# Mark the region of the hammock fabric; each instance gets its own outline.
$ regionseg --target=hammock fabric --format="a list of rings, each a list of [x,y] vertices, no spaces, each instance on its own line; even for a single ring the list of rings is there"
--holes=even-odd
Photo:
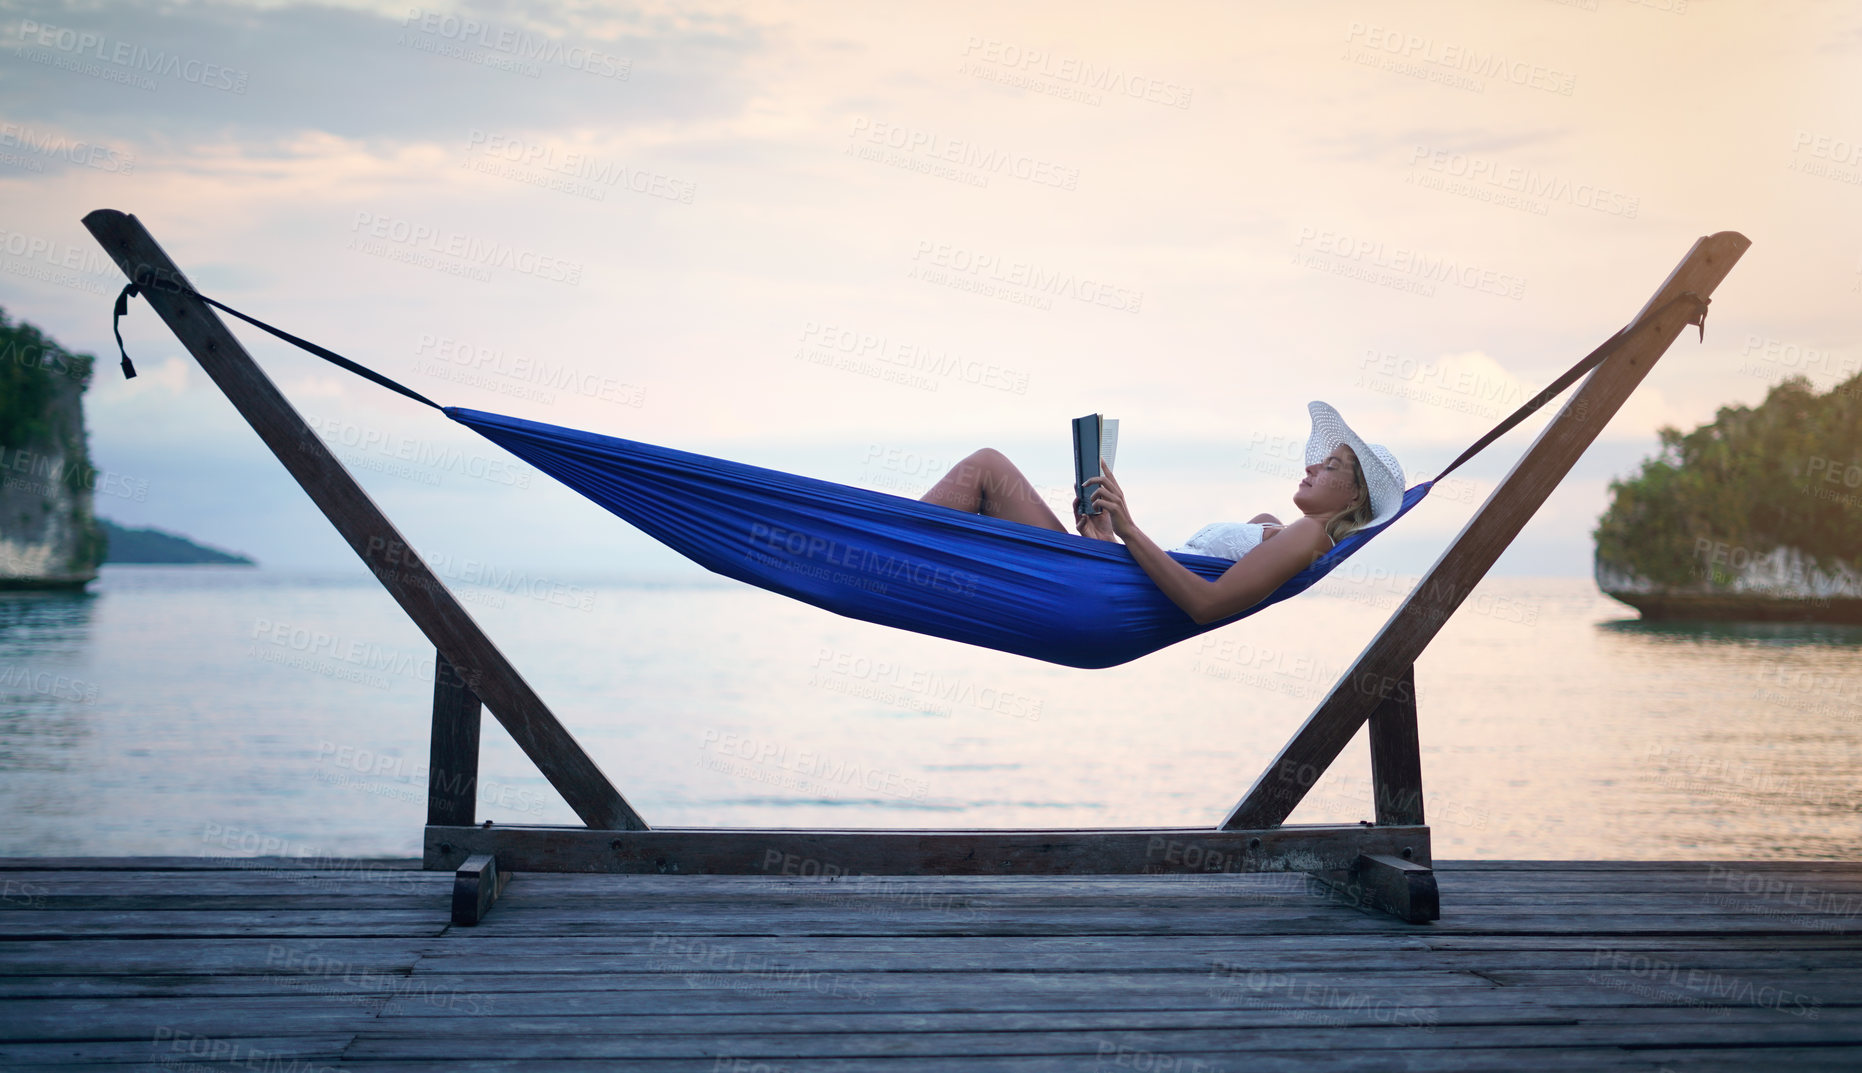
[[[1393,518],[1353,534],[1260,602],[1229,619],[1198,626],[1159,589],[1122,545],[969,513],[904,497],[683,451],[470,409],[446,407],[443,412],[700,565],[716,573],[809,603],[837,614],[1073,667],[1094,669],[1115,666],[1252,614],[1309,588],[1426,496],[1434,481],[1411,487]],[[1202,578],[1213,580],[1234,564],[1228,559],[1175,553],[1172,557]]]
[[[139,280],[126,286],[116,299],[113,322],[125,377],[136,376],[119,334],[128,299],[148,286],[184,293],[338,366],[442,412],[522,458],[681,554],[714,572],[850,617],[1069,666],[1092,669],[1115,666],[1233,622],[1304,591],[1421,501],[1439,481],[1614,352],[1629,336],[1620,330],[1477,441],[1434,477],[1405,491],[1401,508],[1384,523],[1355,532],[1255,605],[1227,619],[1199,626],[1161,592],[1122,545],[972,514],[907,498],[648,444],[438,403],[348,358],[226,306],[173,280]],[[1173,558],[1202,578],[1214,580],[1234,564],[1228,559],[1173,553]],[[1645,316],[1658,315],[1674,305],[1692,302],[1703,339],[1707,301],[1687,291]]]

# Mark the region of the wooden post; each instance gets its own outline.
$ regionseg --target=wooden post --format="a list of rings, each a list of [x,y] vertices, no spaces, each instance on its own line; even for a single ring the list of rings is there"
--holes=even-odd
[[[1328,768],[1377,705],[1398,690],[1404,670],[1413,663],[1681,331],[1694,318],[1695,310],[1668,303],[1689,292],[1706,301],[1751,242],[1737,232],[1721,232],[1700,239],[1639,315],[1619,349],[1594,369],[1348,670],[1223,822],[1223,829],[1259,829],[1282,824],[1310,788],[1310,773]]]
[[[1404,667],[1392,694],[1380,701],[1369,717],[1370,755],[1376,822],[1381,825],[1424,825],[1423,790],[1413,664]]]
[[[481,701],[466,685],[443,654],[436,652],[434,696],[430,745],[428,815],[428,825],[469,826],[475,823],[481,718]]]
[[[176,283],[195,289],[135,217],[113,210],[95,210],[83,219],[84,224],[131,280],[144,285],[143,296],[407,614],[488,707],[584,823],[593,828],[639,830],[647,827],[523,679],[259,368],[211,308],[175,288]]]

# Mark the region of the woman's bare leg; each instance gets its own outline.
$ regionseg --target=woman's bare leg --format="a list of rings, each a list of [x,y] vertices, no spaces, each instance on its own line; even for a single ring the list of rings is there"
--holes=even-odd
[[[992,448],[984,448],[973,453],[951,469],[921,500],[961,510],[1033,525],[1061,532],[1068,532],[1058,518],[1021,472],[1000,452]]]

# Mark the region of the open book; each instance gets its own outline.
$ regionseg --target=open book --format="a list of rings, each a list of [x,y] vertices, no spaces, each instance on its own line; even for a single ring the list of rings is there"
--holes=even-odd
[[[1118,430],[1118,419],[1107,419],[1099,413],[1074,419],[1072,423],[1076,482],[1076,494],[1085,505],[1082,513],[1097,516],[1101,511],[1089,498],[1085,483],[1089,479],[1103,475],[1100,459],[1109,465],[1115,465]]]

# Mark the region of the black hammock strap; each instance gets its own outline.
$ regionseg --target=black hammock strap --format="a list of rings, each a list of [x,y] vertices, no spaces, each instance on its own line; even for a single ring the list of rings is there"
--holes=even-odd
[[[1689,290],[1676,296],[1624,328],[1600,345],[1477,441],[1431,479],[1439,481],[1489,444],[1510,430],[1585,373],[1607,359],[1626,342],[1636,328],[1649,319],[1659,316],[1677,304],[1692,303],[1695,307],[1694,315],[1685,324],[1699,327],[1700,341],[1704,342],[1704,324],[1711,299],[1702,298]]]
[[[1474,443],[1431,479],[1439,481],[1534,412],[1587,372],[1603,362],[1626,342],[1637,326],[1679,304],[1692,303],[1696,309],[1686,324],[1698,326],[1703,343],[1706,313],[1711,300],[1685,291],[1617,332]],[[229,307],[203,295],[174,279],[143,279],[126,285],[116,299],[112,326],[122,357],[121,364],[126,379],[136,375],[120,335],[120,318],[127,314],[128,299],[147,289],[156,288],[187,295],[234,316],[270,334],[353,373],[438,410],[444,408],[423,395],[348,358]]]
[[[113,332],[119,345],[122,370],[126,379],[135,377],[136,373],[123,345],[120,329],[120,319],[128,313],[128,299],[147,289],[157,288],[187,295],[232,315],[272,335],[366,379],[436,409],[444,409],[420,393],[339,354],[231,308],[172,279],[157,282],[145,279],[126,285],[116,299],[113,315]]]

